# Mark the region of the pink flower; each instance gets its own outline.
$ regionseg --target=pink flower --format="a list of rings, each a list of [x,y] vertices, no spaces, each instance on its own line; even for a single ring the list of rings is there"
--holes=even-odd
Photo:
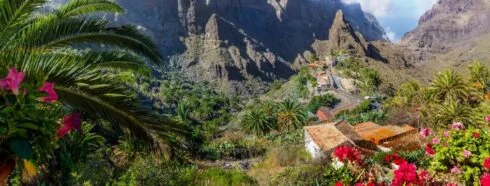
[[[459,186],[455,183],[451,182],[445,185],[446,186]]]
[[[461,174],[461,171],[459,167],[455,166],[449,171],[453,174]]]
[[[486,173],[481,177],[480,182],[481,186],[490,186],[490,174]]]
[[[80,130],[81,124],[81,113],[73,113],[73,114],[65,116],[63,120],[63,122],[62,127],[58,129],[57,134],[57,135],[59,138],[63,138],[66,134],[75,129]]]
[[[436,153],[434,149],[433,149],[431,144],[427,144],[425,148],[425,154],[430,157],[433,157],[435,154]]]
[[[440,142],[439,138],[436,137],[432,139],[432,144],[436,145],[440,143]]]
[[[452,124],[451,128],[454,130],[463,130],[464,129],[464,125],[460,122],[456,122]]]
[[[424,170],[420,171],[419,175],[420,179],[420,183],[421,181],[420,185],[424,185],[423,184],[431,179],[428,171],[427,170]]]
[[[337,147],[332,154],[332,156],[336,157],[341,162],[347,161],[349,162],[353,162],[359,164],[363,163],[362,162],[362,156],[361,152],[357,149],[352,147],[346,146],[339,146],[341,147]]]
[[[469,158],[472,154],[470,151],[466,150],[463,151],[463,155],[465,158]]]
[[[424,138],[425,138],[431,135],[432,133],[431,129],[429,128],[425,128],[420,131],[420,136]]]
[[[485,117],[485,120],[490,123],[490,115],[489,115]]]
[[[47,93],[47,95],[46,97],[42,97],[40,98],[43,102],[50,103],[54,102],[58,99],[58,95],[57,94],[54,90],[54,83],[46,82],[45,82],[42,87],[39,88],[39,91]]]
[[[449,131],[445,131],[444,133],[444,137],[448,138],[449,136],[450,138],[450,132]]]
[[[339,181],[334,185],[337,186],[343,186],[343,183],[340,181]]]
[[[488,170],[490,170],[490,158],[486,158],[483,163],[483,166]]]
[[[22,72],[18,72],[15,68],[11,68],[9,71],[8,76],[3,79],[0,80],[0,88],[4,89],[5,90],[11,90],[14,95],[18,95],[19,93],[19,87],[23,80],[25,76],[26,75]]]

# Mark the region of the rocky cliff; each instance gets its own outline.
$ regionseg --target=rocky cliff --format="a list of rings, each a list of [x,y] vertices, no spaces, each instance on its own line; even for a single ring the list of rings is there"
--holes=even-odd
[[[468,43],[468,41],[489,32],[490,26],[490,0],[439,0],[437,4],[432,9],[428,11],[420,18],[418,27],[414,30],[406,34],[400,43],[401,46],[405,46],[413,50],[419,51],[422,61],[426,59],[432,54],[444,53],[450,51],[455,48]]]
[[[339,0],[138,0],[116,0],[127,9],[125,14],[115,18],[117,22],[138,24],[151,33],[161,47],[162,53],[168,61],[197,80],[206,80],[214,83],[224,89],[248,94],[260,92],[260,86],[276,79],[287,79],[293,74],[300,64],[305,62],[303,55],[304,51],[312,50],[312,45],[316,40],[329,40],[329,31],[338,10],[343,10],[345,17],[351,24],[353,29],[362,34],[366,41],[383,40],[385,36],[383,29],[372,15],[363,13],[359,5],[345,5]]]
[[[204,80],[209,81],[228,91],[249,94],[260,92],[263,85],[271,82],[276,79],[288,79],[306,59],[302,55],[307,51],[313,51],[312,45],[318,41],[325,41],[329,39],[329,31],[338,10],[343,10],[345,19],[349,21],[352,29],[361,34],[366,41],[384,40],[385,36],[383,29],[372,15],[363,12],[359,4],[345,5],[339,0],[137,0],[115,0],[126,9],[125,14],[112,18],[118,23],[130,23],[139,25],[154,37],[161,49],[161,52],[168,62],[197,80]],[[54,0],[56,4],[67,0]]]

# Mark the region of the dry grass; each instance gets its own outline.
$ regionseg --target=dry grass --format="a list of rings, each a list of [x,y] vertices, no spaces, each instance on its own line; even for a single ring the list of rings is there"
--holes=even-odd
[[[311,161],[311,158],[309,154],[302,145],[295,145],[297,146],[280,147],[271,149],[264,157],[260,162],[255,165],[248,171],[248,175],[252,177],[258,181],[259,185],[270,185],[270,181],[280,173],[289,167],[301,165]]]

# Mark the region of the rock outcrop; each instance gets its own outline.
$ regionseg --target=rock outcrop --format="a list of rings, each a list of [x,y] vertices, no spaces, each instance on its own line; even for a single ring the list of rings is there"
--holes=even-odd
[[[406,34],[399,44],[410,49],[419,51],[421,56],[425,56],[436,53],[443,53],[448,51],[462,43],[467,43],[469,39],[477,37],[485,33],[487,33],[490,28],[490,0],[440,0],[432,9],[428,11],[420,18],[418,27],[414,30]],[[426,59],[422,57],[421,60]]]
[[[126,9],[126,14],[114,17],[117,23],[129,23],[141,25],[145,29],[155,38],[166,60],[192,77],[196,80],[203,80],[211,82],[226,90],[249,94],[260,92],[262,85],[271,82],[276,79],[286,79],[293,75],[299,66],[305,62],[304,51],[313,51],[312,46],[315,41],[325,41],[329,39],[328,32],[333,22],[337,11],[343,10],[345,19],[350,22],[352,29],[362,34],[367,41],[384,40],[385,36],[383,29],[372,15],[363,12],[360,5],[347,5],[338,0],[137,0],[115,0]],[[62,2],[66,0],[54,0]]]

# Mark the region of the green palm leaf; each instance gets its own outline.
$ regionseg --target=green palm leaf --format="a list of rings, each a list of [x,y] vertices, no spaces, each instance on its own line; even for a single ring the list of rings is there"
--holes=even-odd
[[[117,4],[113,2],[105,0],[71,0],[56,11],[56,15],[61,18],[65,18],[69,17],[89,14],[98,12],[113,13],[123,13],[124,9]]]

